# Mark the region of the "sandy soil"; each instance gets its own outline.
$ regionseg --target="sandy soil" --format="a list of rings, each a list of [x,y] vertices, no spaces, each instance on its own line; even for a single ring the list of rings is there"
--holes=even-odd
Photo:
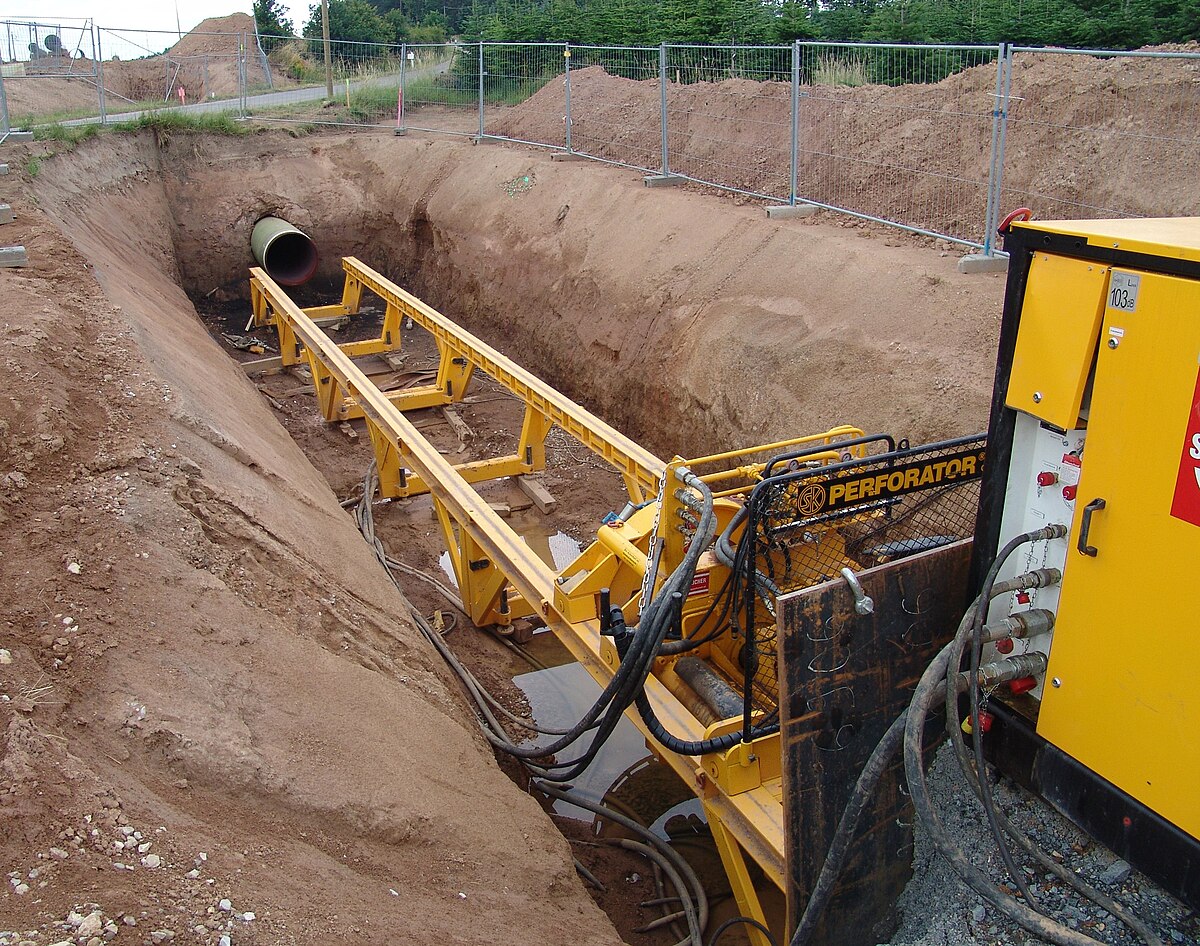
[[[326,278],[340,277],[339,256],[353,254],[371,262],[661,454],[697,455],[848,423],[918,439],[972,432],[985,426],[1003,278],[959,276],[953,255],[875,229],[844,225],[838,217],[798,222],[767,221],[761,209],[685,193],[646,190],[631,172],[559,162],[513,147],[361,134],[292,140],[263,134],[231,142],[177,137],[165,145],[163,174],[176,219],[175,239],[183,284],[192,295],[244,296],[248,247],[227,235],[246,231],[261,213],[280,213],[318,238]]]
[[[150,942],[152,931],[186,942],[216,942],[227,931],[239,942],[616,942],[618,935],[580,887],[566,846],[536,805],[505,777],[485,749],[469,714],[330,491],[250,384],[210,340],[178,286],[170,208],[159,183],[156,146],[147,139],[48,162],[35,186],[13,173],[4,194],[20,216],[8,236],[27,245],[33,264],[3,273],[0,346],[8,369],[25,382],[0,402],[3,608],[0,720],[0,860],[8,877],[0,897],[0,928],[6,941],[54,942],[113,920],[117,942]]]
[[[213,944],[230,924],[238,940],[391,942],[401,929],[411,942],[614,942],[619,938],[572,873],[568,845],[490,759],[459,700],[335,499],[362,474],[358,457],[328,480],[313,469],[264,401],[206,334],[180,284],[200,299],[244,294],[248,225],[266,209],[284,213],[316,235],[330,277],[340,253],[357,252],[658,447],[740,443],[853,415],[912,434],[982,425],[999,280],[961,280],[948,256],[825,225],[778,226],[750,210],[686,194],[651,194],[627,173],[557,165],[510,149],[355,135],[302,139],[273,134],[241,139],[106,137],[44,162],[35,182],[10,175],[7,195],[21,217],[11,238],[27,244],[34,265],[2,273],[5,363],[27,383],[0,404],[4,425],[2,562],[6,619],[0,643],[14,658],[0,669],[6,793],[0,795],[1,853],[11,881],[0,896],[1,929],[32,931],[40,944],[98,908],[132,942],[154,929]],[[855,294],[865,264],[894,292],[875,302]],[[588,533],[604,500],[571,503],[574,532]],[[884,375],[901,391],[884,406],[874,394]],[[623,897],[622,933],[645,920]],[[385,525],[390,542],[404,544],[403,518]],[[824,274],[799,293],[795,269]],[[222,898],[255,920],[225,920]],[[342,438],[305,416],[313,436]],[[126,850],[124,828],[143,835]],[[573,501],[569,482],[552,486]]]
[[[1103,215],[1102,210],[1135,215],[1185,215],[1200,212],[1200,197],[1190,183],[1198,172],[1188,116],[1195,116],[1200,62],[1018,54],[1013,72],[1011,109],[1005,161],[1006,209],[1026,203],[1043,217]],[[883,86],[803,86],[799,99],[800,139],[797,191],[802,197],[977,240],[985,208],[996,72],[992,64],[964,70],[936,83]],[[672,170],[708,181],[786,199],[790,152],[790,84],[727,79],[687,84],[668,82],[668,128]],[[572,135],[578,151],[651,169],[660,168],[660,92],[657,78],[639,81],[615,76],[593,66],[572,72]],[[522,105],[506,110],[489,123],[489,133],[562,146],[565,85],[551,81]],[[1174,49],[1200,50],[1196,43]]]
[[[617,936],[580,887],[562,839],[491,761],[436,662],[418,639],[331,491],[257,393],[208,338],[179,285],[213,301],[244,295],[249,223],[266,210],[284,213],[317,236],[329,278],[343,252],[367,258],[664,452],[743,443],[855,416],[914,435],[982,426],[999,279],[963,280],[940,252],[820,224],[778,226],[752,210],[686,194],[652,194],[625,172],[558,165],[511,149],[352,135],[299,140],[273,133],[240,140],[145,136],[101,139],[43,163],[30,195],[11,194],[34,266],[4,273],[7,363],[31,384],[5,403],[5,646],[15,657],[0,673],[7,701],[3,860],[16,874],[2,896],[6,928],[51,932],[73,912],[136,919],[137,939],[150,927],[217,941],[224,897],[257,919],[232,922],[240,939],[301,943],[345,937],[382,943],[402,928],[411,941],[533,941],[615,942]],[[583,537],[620,497],[583,500],[568,446],[564,472],[552,485],[571,512],[565,527]],[[362,459],[337,445],[345,468],[324,473],[341,496],[361,477]],[[383,516],[389,542],[402,547],[429,514]],[[864,265],[892,292],[878,301],[857,295]],[[624,933],[640,922],[633,890],[614,909]],[[345,439],[304,412],[309,437]],[[901,391],[882,405],[875,391],[886,375]],[[116,853],[125,826],[147,839]]]
[[[361,134],[302,137],[263,132],[239,139],[151,134],[99,138],[43,161],[36,181],[21,176],[22,149],[14,149],[5,196],[21,216],[10,237],[30,247],[31,268],[0,272],[0,350],[20,387],[0,402],[0,565],[6,617],[0,644],[14,659],[1,667],[0,856],[11,881],[0,895],[0,926],[42,944],[61,939],[71,912],[116,920],[119,942],[144,942],[153,929],[212,944],[230,927],[236,942],[632,942],[644,888],[600,898],[618,930],[596,908],[571,869],[571,847],[494,762],[457,693],[336,500],[355,490],[367,458],[364,440],[322,425],[294,378],[263,380],[274,408],[220,349],[195,312],[244,313],[250,225],[265,212],[283,215],[312,234],[324,258],[310,301],[340,283],[339,257],[353,253],[416,292],[662,455],[726,449],[850,422],[920,440],[984,427],[1003,278],[959,276],[949,250],[832,218],[769,222],[758,207],[691,193],[648,190],[627,170],[560,163],[515,147]],[[561,528],[584,539],[601,513],[620,504],[619,484],[569,443],[555,444],[548,481],[562,503]],[[380,507],[380,534],[431,572],[437,540],[423,500]],[[484,384],[463,414],[488,452],[515,405]],[[507,652],[485,635],[455,634],[486,682],[501,688],[512,671]],[[633,869],[574,846],[612,889]],[[441,602],[416,583],[410,597],[426,614]]]

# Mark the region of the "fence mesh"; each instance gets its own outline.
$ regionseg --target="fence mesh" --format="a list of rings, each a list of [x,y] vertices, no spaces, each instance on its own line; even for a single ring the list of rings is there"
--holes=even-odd
[[[310,123],[364,125],[385,124],[391,127],[396,123],[403,54],[400,46],[369,43],[333,41],[330,45],[328,85],[323,43],[320,39],[263,35],[260,40],[268,71],[262,86],[246,88],[245,113],[265,121],[301,121]],[[251,47],[247,54],[246,69],[248,75],[261,74],[251,36]]]
[[[49,23],[30,21],[5,20],[1,23],[0,54],[5,60],[0,69],[0,120],[5,131],[11,127],[27,127],[38,122],[68,120],[74,117],[96,115],[99,110],[98,72],[95,48],[95,38],[91,22],[84,20]]]
[[[1026,204],[1040,217],[1095,217],[1200,214],[1200,190],[1192,186],[1200,167],[1200,52],[1162,50],[1134,52],[994,46],[937,46],[812,42],[783,46],[719,46],[607,47],[536,43],[456,43],[397,45],[335,41],[330,44],[330,85],[320,38],[100,28],[87,19],[58,21],[0,20],[0,122],[4,128],[73,121],[123,120],[158,107],[252,115],[261,121],[388,127],[505,139],[555,148],[652,173],[663,172],[770,201],[812,204],[992,251],[992,233],[1003,211]],[[1158,169],[1154,188],[1138,187],[1139,172],[1150,165]],[[1079,154],[1104,155],[1104,160],[1077,161]]]
[[[791,95],[793,47],[745,47],[666,46],[665,51],[667,86],[667,119],[669,172],[728,189],[785,202],[790,198],[792,120]]]
[[[96,43],[101,60],[100,74],[103,82],[106,114],[119,119],[131,113],[166,107],[176,107],[241,100],[246,84],[255,89],[265,86],[265,77],[260,63],[251,72],[243,69],[247,46],[255,41],[243,33],[186,33],[182,38],[175,32],[98,27]]]
[[[1129,53],[1075,51],[1013,47],[1001,195],[1001,207],[1029,206],[1041,218],[1094,218],[1200,214],[1200,190],[1195,186],[1200,169],[1200,54],[1181,52]],[[1149,167],[1157,168],[1154,187],[1138,187],[1140,171]],[[1104,155],[1104,161],[1078,162],[1079,155]]]
[[[467,135],[478,135],[480,108],[480,48],[478,44],[448,44],[408,45],[404,84],[404,126],[413,129]]]
[[[571,150],[584,155],[641,170],[658,170],[661,160],[661,128],[659,112],[659,50],[655,48],[572,46],[570,84],[571,106]]]
[[[561,148],[566,148],[565,47],[559,44],[520,44],[488,43],[483,46],[484,72],[484,133],[522,142]],[[513,106],[520,106],[520,122],[509,120]]]
[[[804,42],[800,48],[798,188],[800,198],[969,243],[981,242],[987,214],[991,145],[999,47],[906,47]]]

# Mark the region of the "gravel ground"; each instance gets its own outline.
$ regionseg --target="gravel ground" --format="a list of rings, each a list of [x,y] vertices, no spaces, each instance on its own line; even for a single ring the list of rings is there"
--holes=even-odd
[[[1200,917],[1080,831],[1043,802],[1004,778],[994,788],[995,799],[1012,821],[1048,853],[1147,922],[1167,946],[1200,943]],[[915,875],[899,902],[901,925],[890,946],[1011,946],[1042,942],[1006,920],[961,881],[918,826],[914,861]],[[999,883],[1007,878],[981,806],[964,783],[949,745],[941,747],[930,775],[930,792],[949,833],[957,839],[967,854]],[[1136,946],[1142,940],[1095,904],[1082,898],[1051,874],[1025,866],[1026,877],[1034,897],[1041,901],[1048,915],[1099,942],[1121,946]]]

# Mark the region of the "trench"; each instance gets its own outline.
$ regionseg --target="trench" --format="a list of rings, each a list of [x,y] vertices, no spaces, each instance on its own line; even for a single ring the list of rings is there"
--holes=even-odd
[[[227,336],[246,336],[250,227],[264,215],[282,216],[313,236],[322,257],[316,279],[292,294],[301,306],[337,301],[342,256],[356,256],[418,295],[660,456],[693,455],[806,433],[846,422],[920,439],[964,433],[982,426],[987,407],[998,280],[969,282],[949,273],[931,276],[937,257],[918,246],[890,245],[838,228],[785,228],[760,222],[759,211],[693,195],[652,194],[608,169],[560,166],[514,148],[480,148],[429,139],[382,140],[359,135],[305,138],[257,134],[244,139],[144,136],[89,142],[47,164],[37,186],[44,206],[89,261],[110,301],[125,308],[148,307],[154,312],[132,329],[186,404],[220,403],[246,419],[222,432],[236,443],[273,414],[339,498],[352,496],[371,457],[367,438],[346,425],[324,426],[300,380],[282,374],[253,383],[233,371],[214,384],[205,357],[166,342],[181,311],[200,315],[212,340],[238,361],[259,355],[229,346]],[[645,742],[625,736],[589,790],[617,799],[655,830],[679,839],[719,900],[724,876],[687,792],[646,761]],[[538,642],[546,669],[530,671],[505,645],[466,626],[462,616],[447,638],[487,686],[549,726],[573,716],[589,690],[550,642]],[[561,531],[586,545],[603,515],[623,505],[620,479],[568,441],[551,439],[547,483],[560,505],[551,525],[526,507],[511,482],[487,484],[484,498],[513,506],[513,528],[531,535]],[[411,566],[435,574],[441,546],[427,497],[389,503],[377,516],[380,537]],[[475,447],[495,456],[516,441],[519,404],[480,382],[480,399],[462,410]],[[645,877],[635,896],[598,898],[628,937]],[[563,809],[555,812],[567,836],[586,843],[598,830]],[[423,614],[445,610],[445,602],[418,581],[409,594]],[[456,457],[466,446],[444,425],[426,432],[438,448]],[[407,339],[411,369],[426,367],[433,350]],[[524,175],[538,184],[514,198],[505,183]],[[286,482],[292,473],[272,467],[269,450],[262,470]],[[865,299],[864,282],[884,286],[879,299]]]

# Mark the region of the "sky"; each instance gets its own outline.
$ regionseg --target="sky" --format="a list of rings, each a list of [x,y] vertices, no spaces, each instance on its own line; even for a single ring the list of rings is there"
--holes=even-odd
[[[186,33],[205,18],[225,16],[235,12],[251,13],[251,0],[131,0],[47,0],[16,2],[12,0],[0,0],[0,20],[37,18],[38,22],[64,25],[90,18],[100,27],[128,30],[159,30],[175,32],[177,9],[180,28]],[[309,0],[283,0],[294,23],[300,28],[307,21]]]

